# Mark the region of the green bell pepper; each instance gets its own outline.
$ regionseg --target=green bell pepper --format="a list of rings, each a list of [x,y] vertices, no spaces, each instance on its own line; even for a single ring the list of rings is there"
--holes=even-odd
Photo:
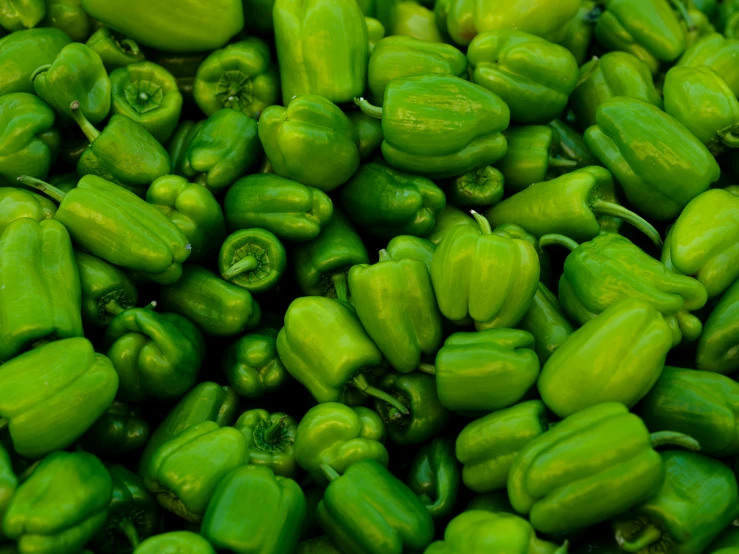
[[[107,71],[112,72],[117,69],[127,66],[134,63],[144,61],[145,56],[135,41],[107,27],[101,27],[90,36],[86,43],[87,46],[98,53]]]
[[[389,35],[394,35],[405,36],[428,42],[432,42],[440,44],[444,41],[436,24],[436,18],[435,14],[432,10],[415,0],[400,0],[391,3],[390,16]]]
[[[601,12],[595,1],[589,0],[582,0],[578,13],[567,22],[562,37],[557,42],[569,50],[575,58],[579,66],[585,62],[592,40],[597,19]]]
[[[115,457],[142,449],[150,437],[150,428],[148,422],[142,417],[140,408],[121,401],[113,401],[107,409],[90,427],[80,439],[80,444],[83,449],[101,457]]]
[[[154,3],[138,0],[131,2],[127,0],[82,0],[83,7],[88,14],[103,24],[116,30],[146,46],[170,52],[190,52],[211,50],[221,47],[242,30],[244,23],[244,14],[241,0],[217,0],[204,4],[198,0],[165,0]]]
[[[422,262],[430,273],[432,260],[436,247],[429,239],[406,235],[400,235],[390,240],[386,249],[392,260],[399,261],[406,259],[416,260]]]
[[[667,221],[675,218],[690,200],[708,188],[710,184],[718,179],[720,172],[717,162],[705,146],[681,124],[655,106],[635,98],[621,96],[613,98],[601,104],[596,113],[597,124],[589,128],[584,135],[586,143],[595,156],[610,170],[621,185],[629,201],[643,215],[657,221]]]
[[[352,266],[359,264],[369,264],[369,256],[361,239],[344,214],[335,208],[330,220],[322,226],[321,232],[316,238],[298,245],[292,251],[292,262],[297,282],[304,295],[327,295],[346,300],[348,296],[347,283],[347,274]]]
[[[223,242],[218,258],[218,264],[219,272],[222,278],[253,293],[265,292],[275,287],[281,278],[287,266],[287,254],[284,247],[277,237],[269,231],[257,228],[236,231],[227,237]]]
[[[731,373],[739,369],[739,311],[739,278],[723,295],[712,311],[705,324],[697,344],[696,359],[696,365],[698,369],[726,374]]]
[[[382,23],[376,19],[369,17],[365,17],[365,22],[367,27],[368,39],[368,53],[371,55],[375,48],[377,43],[383,38],[385,38],[386,30]]]
[[[263,110],[269,106],[276,104],[280,95],[278,69],[272,62],[270,50],[267,43],[257,38],[250,37],[245,40],[231,44],[212,53],[199,65],[193,86],[193,94],[198,107],[209,117],[222,108],[231,108],[242,112],[251,117],[256,119]]]
[[[438,437],[432,440],[418,450],[410,466],[407,483],[410,488],[424,504],[435,521],[442,520],[451,515],[455,508],[460,484],[460,471],[454,452],[454,442],[449,438]]]
[[[399,77],[389,82],[385,89],[382,108],[373,106],[363,98],[354,100],[364,113],[382,120],[383,136],[382,153],[386,161],[398,169],[435,178],[452,177],[462,175],[478,167],[495,163],[506,154],[506,141],[501,132],[509,126],[510,109],[498,96],[483,87],[451,75],[438,75],[430,74]],[[467,100],[461,104],[456,101],[461,96]]]
[[[353,127],[347,116],[334,104],[325,98],[315,95],[305,95],[286,101],[287,107],[271,106],[263,111],[259,118],[259,137],[276,174],[328,192],[345,183],[359,167],[360,157]],[[350,2],[354,0],[339,0]]]
[[[341,189],[338,199],[343,210],[356,225],[381,238],[391,238],[403,234],[419,236],[429,235],[435,224],[435,217],[445,207],[446,201],[444,193],[433,182],[426,178],[401,172],[382,163],[372,163],[362,165]]]
[[[273,10],[275,41],[279,65],[283,104],[287,106],[296,95],[316,95],[336,103],[348,102],[364,92],[368,57],[368,32],[364,16],[355,0],[276,0]]]
[[[9,187],[0,187],[0,236],[10,224],[19,219],[25,218],[29,218],[38,222],[53,218],[56,212],[56,205],[47,198],[27,190],[19,188]]]
[[[718,536],[710,545],[706,551],[707,554],[737,554],[739,551],[739,527],[731,525],[718,535]]]
[[[437,42],[431,42],[407,36],[388,36],[377,43],[369,59],[368,74],[368,85],[373,103],[382,104],[385,88],[390,81],[396,78],[410,75],[431,74],[452,75],[463,78],[467,77],[467,60],[464,54],[453,46]]]
[[[103,464],[93,455],[83,452],[68,453],[63,451],[53,453],[44,458],[28,479],[19,485],[3,518],[3,533],[9,538],[16,541],[20,553],[57,554],[78,554],[83,547],[106,522],[113,489],[111,477]]]
[[[0,523],[8,507],[19,484],[19,480],[13,470],[11,457],[5,446],[0,445]]]
[[[444,533],[444,540],[435,542],[425,550],[423,554],[483,554],[487,552],[504,552],[508,554],[568,554],[568,542],[559,547],[553,543],[539,539],[536,535],[534,529],[528,521],[516,515],[507,513],[495,513],[477,510],[471,510],[456,516],[448,525]]]
[[[92,344],[84,338],[71,338],[52,342],[16,357],[0,366],[0,414],[2,425],[8,427],[15,451],[20,455],[29,458],[38,458],[50,452],[68,447],[86,431],[108,407],[115,397],[118,386],[118,377],[109,359],[105,356],[94,352]],[[48,417],[49,413],[55,414],[53,420]]]
[[[739,53],[739,38],[726,38],[717,32],[704,37],[699,40],[685,52],[678,62],[678,66],[696,67],[703,66],[713,70],[722,78],[735,94],[739,94],[739,70],[737,70],[736,57]]]
[[[243,336],[230,345],[225,352],[223,360],[223,368],[229,383],[239,395],[247,399],[257,399],[276,391],[286,382],[288,374],[277,353],[276,342],[278,331],[271,329],[263,329]]]
[[[509,106],[511,120],[523,124],[545,124],[560,114],[567,104],[568,97],[578,83],[578,65],[573,55],[565,48],[534,35],[519,30],[499,29],[478,34],[469,45],[467,53],[473,81],[498,95]]]
[[[266,466],[276,475],[289,478],[295,478],[298,468],[293,444],[295,440],[298,424],[296,420],[282,412],[275,412],[271,414],[267,411],[262,409],[253,409],[244,412],[232,426],[244,434],[248,449],[247,464]]]
[[[81,4],[81,0],[46,0],[46,15],[42,22],[42,27],[53,27],[63,31],[75,42],[85,42],[90,36],[92,32],[92,20],[88,14],[84,11]]]
[[[573,332],[570,338],[552,354],[542,369],[538,382],[538,390],[547,407],[562,418],[603,402],[616,401],[631,407],[644,397],[660,376],[667,354],[673,345],[673,333],[666,321],[654,307],[642,300],[626,299],[611,305],[598,316]]]
[[[493,232],[487,220],[475,212],[478,228],[459,225],[452,228],[434,253],[431,269],[431,279],[441,313],[453,321],[461,320],[469,315],[473,319],[478,330],[514,326],[523,318],[535,294],[540,274],[539,260],[534,246],[525,240],[515,238],[503,231]],[[496,283],[495,289],[488,286],[492,280]]]
[[[223,280],[211,271],[200,266],[192,265],[183,268],[182,277],[173,284],[162,287],[161,292],[162,308],[180,314],[191,320],[208,336],[235,336],[243,331],[255,328],[259,323],[261,316],[260,306],[247,290]]]
[[[697,450],[699,446],[696,441],[684,435],[667,432],[650,434],[640,417],[629,413],[624,405],[614,402],[602,402],[568,417],[524,446],[514,460],[508,479],[508,494],[512,505],[521,515],[528,515],[534,528],[545,533],[559,533],[583,528],[608,519],[649,498],[658,492],[664,480],[665,470],[662,458],[653,448],[662,444],[676,444]]]
[[[201,520],[208,504],[219,482],[233,469],[244,464],[248,454],[246,440],[241,432],[230,427],[221,427],[214,421],[204,421],[186,429],[163,443],[154,451],[141,471],[141,476],[147,488],[164,508],[191,522],[197,523]]]
[[[709,298],[717,297],[739,278],[739,197],[725,190],[717,189],[704,192],[692,200],[683,210],[677,220],[668,232],[662,252],[662,262],[671,270],[688,275],[692,275],[705,286]]]
[[[436,219],[436,224],[431,234],[426,237],[436,248],[452,229],[459,225],[480,229],[476,220],[469,216],[469,214],[452,205],[448,204]]]
[[[0,73],[3,77],[0,87],[0,95],[18,92],[34,93],[34,87],[30,77],[38,67],[52,63],[63,48],[71,43],[70,37],[64,32],[58,29],[50,28],[38,28],[28,30],[16,31],[0,39]]]
[[[364,460],[351,465],[342,476],[326,464],[322,468],[330,482],[318,507],[318,517],[322,528],[341,551],[359,554],[401,554],[405,552],[422,550],[433,540],[434,530],[433,520],[427,509],[415,493],[375,460]]]
[[[315,238],[332,217],[333,205],[330,198],[321,190],[272,174],[253,174],[239,179],[228,189],[224,201],[224,209],[227,225],[232,230],[261,228],[271,232],[282,240],[300,242]]]
[[[529,400],[488,414],[466,425],[457,437],[455,448],[456,458],[463,464],[462,473],[462,480],[465,486],[475,492],[482,493],[505,489],[512,464],[519,451],[527,444],[546,431],[549,425],[545,405],[539,400]]]
[[[425,442],[438,435],[446,426],[449,419],[449,414],[446,408],[440,402],[437,391],[436,380],[433,376],[416,371],[411,373],[403,374],[391,372],[384,376],[378,383],[377,387],[395,398],[407,408],[409,414],[402,414],[395,408],[378,399],[374,399],[375,409],[380,415],[386,426],[388,436],[393,443],[400,445],[413,445]]]
[[[460,176],[449,180],[446,185],[445,192],[448,201],[456,206],[464,208],[475,208],[491,206],[498,203],[504,195],[504,183],[505,179],[501,171],[491,166],[483,166]]]
[[[577,169],[598,164],[598,160],[592,154],[585,143],[583,135],[559,119],[555,119],[547,124],[554,130],[554,139],[553,143],[555,156],[575,161]],[[569,167],[565,167],[564,172],[572,171]]]
[[[632,508],[613,522],[616,540],[621,548],[627,552],[684,553],[701,553],[739,514],[739,497],[736,478],[731,470],[722,462],[694,452],[668,451],[662,454],[665,476],[664,483],[655,495]]]
[[[200,535],[189,531],[172,531],[151,537],[143,542],[135,549],[135,554],[217,554],[209,542]]]
[[[55,340],[83,336],[80,308],[81,304],[81,293],[79,275],[74,259],[71,240],[66,228],[56,220],[45,220],[39,223],[29,218],[23,218],[10,223],[0,237],[0,362],[7,362],[15,356],[37,345]]]
[[[557,348],[563,345],[575,330],[569,320],[564,314],[557,298],[541,281],[528,310],[519,324],[519,328],[530,333],[534,338],[534,348],[542,367]]]
[[[226,236],[225,220],[219,203],[208,189],[200,184],[191,183],[183,177],[172,175],[165,175],[154,180],[146,192],[146,201],[155,206],[174,223],[187,239],[191,246],[190,260],[197,263],[216,258],[217,248],[222,244]]]
[[[108,349],[107,353],[120,378],[118,397],[125,401],[140,402],[146,399],[168,399],[179,398],[194,385],[205,354],[205,343],[198,329],[188,319],[176,314],[159,313],[143,308],[131,308],[122,312],[112,320],[106,331],[105,340]]]
[[[46,178],[49,170],[56,160],[61,138],[58,130],[53,127],[56,117],[51,107],[35,95],[23,92],[0,95],[0,120],[3,126],[0,136],[0,186],[10,186],[19,175],[27,175],[42,179]]]
[[[289,478],[277,476],[267,467],[245,465],[231,470],[219,483],[208,505],[201,528],[201,534],[217,549],[240,553],[293,554],[299,539],[299,530],[306,516],[307,507],[304,493],[296,482]]]
[[[570,97],[570,105],[581,128],[585,129],[596,124],[596,114],[598,107],[606,101],[617,96],[628,96],[642,100],[662,109],[663,101],[653,82],[653,77],[648,65],[632,53],[620,51],[608,52],[599,58],[595,57],[580,68],[580,74],[577,85]]]
[[[7,0],[0,3],[0,26],[10,31],[14,31],[33,28],[43,20],[46,14],[47,7],[45,0]]]
[[[73,240],[78,246],[99,257],[122,268],[140,271],[156,282],[169,283],[176,281],[182,273],[181,264],[189,257],[190,251],[187,240],[180,230],[160,211],[131,192],[99,177],[90,175],[81,178],[78,186],[66,194],[48,184],[29,177],[20,177],[21,182],[44,192],[61,203],[54,218],[65,226]]]
[[[383,139],[381,122],[373,117],[367,115],[360,111],[352,111],[347,114],[354,131],[355,141],[359,150],[361,161],[368,161],[380,147]]]
[[[161,143],[166,143],[174,131],[179,119],[183,103],[183,99],[173,75],[164,68],[151,62],[142,61],[130,64],[112,72],[110,78],[112,89],[112,113],[124,115],[137,122]]]

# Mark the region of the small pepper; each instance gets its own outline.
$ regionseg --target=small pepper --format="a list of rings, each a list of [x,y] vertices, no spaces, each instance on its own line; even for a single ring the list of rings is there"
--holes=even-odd
[[[95,31],[86,42],[86,45],[97,53],[100,57],[107,71],[112,73],[115,70],[129,65],[138,62],[144,61],[145,56],[135,41],[109,28],[104,26]]]
[[[245,436],[248,451],[247,458],[247,464],[266,466],[278,476],[295,478],[298,469],[294,445],[298,424],[295,419],[282,412],[271,413],[262,409],[253,409],[244,412],[232,426]]]
[[[107,409],[92,425],[79,440],[83,449],[101,457],[114,457],[140,450],[144,447],[150,436],[150,428],[148,422],[143,418],[139,407],[115,400]]]
[[[247,290],[252,293],[261,293],[272,289],[280,280],[287,266],[287,254],[283,245],[273,233],[263,229],[256,228],[252,229],[244,229],[234,232],[223,241],[218,258],[218,266],[221,277],[225,280]]]
[[[435,521],[442,520],[450,515],[454,511],[460,484],[460,469],[454,451],[454,443],[449,437],[439,437],[430,441],[419,449],[411,463],[407,483],[410,488],[424,504]]]
[[[696,355],[696,365],[698,369],[726,374],[730,374],[739,369],[739,278],[723,295],[712,311],[705,324],[698,341]]]
[[[288,374],[277,353],[276,344],[277,331],[273,329],[261,329],[237,339],[226,351],[223,360],[223,368],[229,383],[240,396],[249,399],[258,399],[265,395],[276,391],[286,382]]]
[[[501,171],[491,166],[483,166],[460,176],[449,180],[445,192],[448,201],[456,206],[464,208],[476,208],[491,206],[498,203],[504,195],[504,176]]]

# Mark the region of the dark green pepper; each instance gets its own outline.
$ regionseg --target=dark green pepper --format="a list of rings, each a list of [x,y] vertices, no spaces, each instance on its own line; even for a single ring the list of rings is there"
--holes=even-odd
[[[44,27],[52,27],[63,30],[74,42],[86,42],[92,31],[92,20],[82,7],[81,0],[46,0],[46,14],[41,26]]]
[[[450,203],[462,208],[476,208],[491,206],[498,203],[504,195],[504,176],[501,171],[491,166],[483,166],[461,176],[449,180],[445,190],[447,199]]]
[[[15,92],[35,93],[31,76],[38,67],[52,63],[63,48],[71,43],[70,37],[61,30],[53,28],[37,28],[28,30],[16,31],[0,39],[0,74],[4,75],[0,85],[0,96]]]
[[[556,155],[562,158],[573,160],[577,163],[577,168],[583,168],[589,166],[598,164],[598,160],[595,158],[586,145],[582,134],[575,130],[569,125],[558,119],[556,119],[547,124],[554,130],[554,151]],[[572,170],[566,167],[564,173]]]
[[[407,483],[411,490],[416,493],[424,504],[434,520],[441,520],[449,516],[454,511],[460,484],[460,470],[455,454],[453,441],[446,437],[440,437],[432,440],[420,448],[411,463]]]
[[[101,27],[87,40],[86,45],[93,50],[98,53],[106,69],[110,72],[137,62],[144,61],[145,56],[136,42],[107,27]]]
[[[244,412],[232,426],[242,432],[246,440],[248,450],[247,464],[266,466],[276,475],[291,478],[295,478],[298,469],[294,445],[298,424],[296,420],[282,412],[271,413],[262,409],[253,409]]]
[[[120,401],[113,401],[106,411],[92,425],[80,439],[80,445],[85,450],[102,457],[115,457],[142,449],[149,439],[150,429],[148,422],[141,415],[139,408]]]
[[[541,281],[528,310],[519,324],[519,328],[530,333],[534,338],[535,343],[534,347],[542,367],[556,349],[563,345],[574,331],[573,326],[563,312],[558,299]]]
[[[276,344],[277,331],[272,329],[262,329],[246,335],[238,339],[226,350],[223,360],[223,368],[229,383],[240,396],[249,399],[256,399],[279,389],[287,379],[288,374],[277,353]]]
[[[264,229],[256,228],[252,229],[244,229],[234,232],[223,241],[218,258],[219,273],[223,279],[253,293],[265,292],[273,288],[280,280],[287,266],[287,254],[282,244],[274,234]]]
[[[714,308],[707,320],[698,341],[696,356],[696,368],[703,370],[729,374],[739,369],[739,280],[737,280],[724,294]]]

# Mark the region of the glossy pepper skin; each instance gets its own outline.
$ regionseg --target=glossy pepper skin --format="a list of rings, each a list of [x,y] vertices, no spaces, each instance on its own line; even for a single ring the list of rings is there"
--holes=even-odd
[[[84,450],[104,458],[118,456],[140,450],[144,447],[150,436],[150,430],[149,423],[143,418],[139,407],[115,400],[107,409],[92,425],[80,439],[80,444]]]
[[[273,329],[262,329],[245,335],[237,340],[226,350],[223,360],[223,368],[229,383],[239,395],[247,399],[255,399],[260,398],[279,389],[287,379],[288,374],[277,353],[276,344],[277,331]]]
[[[355,140],[359,150],[361,160],[366,161],[370,159],[380,147],[383,139],[381,122],[373,117],[358,111],[352,111],[347,114],[354,130]]]
[[[276,0],[273,10],[275,41],[279,65],[283,104],[287,106],[293,97],[303,95],[317,95],[336,103],[349,102],[364,91],[368,56],[368,32],[363,14],[354,0]],[[325,40],[330,35],[331,41]]]
[[[455,517],[448,525],[444,534],[444,540],[434,542],[423,554],[455,554],[463,552],[467,554],[482,554],[486,552],[504,552],[512,554],[564,554],[568,552],[567,543],[560,547],[552,543],[537,538],[534,529],[528,521],[516,515],[507,513],[496,513],[479,510],[469,510]]]
[[[46,13],[46,2],[43,0],[21,0],[16,2],[4,2],[0,10],[0,26],[10,31],[14,31],[33,28],[43,19]]]
[[[538,255],[533,245],[526,241],[513,237],[504,231],[492,231],[488,222],[478,214],[474,214],[479,228],[459,225],[451,229],[434,254],[431,267],[431,279],[441,313],[452,321],[461,320],[469,315],[473,319],[478,330],[514,326],[522,319],[535,293],[540,274]],[[492,282],[496,283],[495,289],[488,286]]]
[[[675,223],[668,232],[662,252],[661,260],[670,269],[681,274],[692,275],[705,286],[709,298],[717,297],[739,278],[739,197],[722,189],[713,189],[705,192],[693,199],[683,210]]]
[[[699,453],[670,450],[661,455],[664,465],[665,479],[659,491],[649,499],[635,506],[613,522],[614,533],[619,546],[628,552],[671,552],[686,554],[703,552],[713,539],[737,517],[739,498],[736,479],[733,473],[724,463]]]
[[[160,211],[131,192],[99,177],[88,175],[79,180],[78,186],[66,194],[43,182],[24,179],[24,183],[43,191],[61,203],[54,218],[65,226],[73,240],[78,246],[99,257],[120,267],[141,272],[158,283],[172,283],[180,277],[182,269],[181,264],[190,256],[187,240],[180,230]]]
[[[71,42],[70,37],[62,31],[54,28],[38,28],[14,32],[0,39],[0,72],[3,76],[3,81],[0,85],[0,95],[16,92],[34,93],[34,88],[30,77],[38,67],[52,63],[60,51]]]
[[[460,470],[454,452],[454,443],[449,437],[439,437],[430,441],[419,449],[411,464],[407,480],[408,485],[424,504],[435,521],[449,517],[455,508],[460,482]]]
[[[585,62],[592,39],[594,34],[595,20],[600,13],[595,1],[590,0],[583,0],[576,15],[567,22],[561,37],[556,37],[560,40],[556,42],[568,49],[574,56],[579,66]]]
[[[337,472],[342,474],[355,464],[363,460],[373,460],[386,467],[389,459],[384,443],[385,435],[385,427],[379,415],[375,412],[363,406],[350,407],[334,402],[330,402],[316,405],[308,411],[300,422],[295,437],[295,460],[320,486],[329,483],[321,468],[322,463],[329,465]]]
[[[253,293],[261,293],[272,289],[280,280],[287,267],[287,254],[284,247],[278,238],[271,232],[263,229],[256,228],[252,229],[244,229],[234,232],[223,241],[218,257],[218,264],[219,272],[222,278]]]
[[[191,52],[211,50],[222,46],[243,28],[244,16],[241,0],[217,0],[205,5],[196,0],[168,0],[152,5],[146,2],[131,3],[125,0],[82,0],[83,7],[88,14],[108,26],[146,46],[170,52]]]
[[[72,117],[70,106],[73,101],[79,102],[81,112],[91,123],[96,124],[103,120],[109,113],[111,105],[111,81],[106,72],[99,55],[84,44],[73,43],[64,47],[50,65],[39,67],[31,77],[37,94],[63,116]]]
[[[176,314],[158,313],[146,308],[132,308],[122,312],[112,320],[105,334],[105,341],[108,347],[107,353],[119,375],[120,381],[118,397],[125,401],[140,402],[146,399],[171,399],[178,398],[193,386],[205,354],[205,343],[198,329],[188,319]]]
[[[407,36],[388,36],[377,43],[369,59],[368,74],[368,86],[375,103],[382,104],[385,88],[390,81],[398,77],[421,74],[431,74],[452,75],[463,78],[467,76],[467,60],[464,54],[453,46],[438,42],[431,42]]]
[[[53,218],[56,212],[56,205],[47,198],[38,194],[24,189],[12,187],[0,187],[0,235],[2,235],[7,226],[18,219],[27,218],[40,222],[44,220]]]
[[[215,551],[208,541],[199,534],[188,531],[171,531],[169,532],[156,535],[142,542],[140,546],[135,550],[136,554],[215,554]]]
[[[649,103],[631,97],[615,97],[601,104],[596,113],[597,124],[589,128],[585,133],[586,143],[595,156],[612,172],[614,177],[621,185],[627,198],[639,213],[656,221],[666,221],[675,218],[686,204],[696,196],[707,189],[719,176],[720,170],[715,160],[706,147],[679,122]]]
[[[244,554],[256,553],[271,554],[293,554],[300,536],[298,531],[306,516],[307,507],[304,493],[296,482],[289,478],[277,476],[266,466],[244,465],[229,472],[218,485],[208,505],[200,532],[216,548]]]
[[[391,3],[390,14],[390,23],[387,35],[395,35],[406,36],[429,42],[442,43],[443,39],[436,24],[436,20],[434,12],[426,6],[414,0],[403,0]]]
[[[80,313],[81,297],[79,275],[73,255],[72,245],[69,234],[63,225],[55,220],[45,220],[39,223],[29,218],[21,218],[9,224],[0,237],[0,360],[6,362],[35,345],[55,340],[83,336],[82,322]]]
[[[671,440],[694,449],[698,448],[697,442],[683,435],[651,435],[639,417],[629,413],[624,405],[613,402],[604,402],[570,416],[524,446],[514,460],[508,479],[508,494],[512,505],[521,515],[527,515],[535,529],[548,533],[559,533],[586,527],[608,519],[645,500],[658,492],[664,479],[665,470],[662,458],[652,447]]]
[[[19,484],[19,480],[13,470],[11,457],[6,447],[0,445],[0,521],[1,521]]]
[[[183,99],[173,75],[163,67],[152,62],[140,61],[115,70],[109,75],[112,86],[112,110],[114,114],[122,114],[137,122],[161,143],[165,143],[175,130],[182,109]]]
[[[136,42],[115,31],[108,27],[101,27],[94,32],[89,38],[86,43],[87,46],[98,53],[107,71],[110,73],[119,68],[125,67],[136,62],[141,62],[145,60],[145,56]]]
[[[737,280],[724,294],[714,308],[707,320],[698,341],[696,355],[696,365],[698,369],[726,374],[731,373],[739,369],[739,320],[739,280]]]
[[[3,518],[3,534],[16,542],[20,552],[44,554],[76,554],[105,523],[112,495],[112,480],[104,465],[93,455],[83,452],[70,453],[61,451],[45,457],[29,478],[19,486]]]
[[[735,95],[739,93],[739,73],[736,66],[736,57],[739,52],[739,38],[727,38],[718,33],[712,33],[702,38],[689,48],[679,60],[677,65],[691,67],[705,66],[711,69],[724,79]]]
[[[176,283],[163,287],[161,291],[162,308],[184,316],[195,323],[206,336],[235,336],[243,331],[255,328],[259,323],[261,316],[260,306],[248,291],[226,281],[202,266],[192,265],[185,267],[181,277]]]
[[[58,130],[53,127],[56,117],[51,107],[35,95],[23,92],[0,95],[0,120],[4,126],[0,135],[0,185],[5,186],[12,185],[19,175],[28,175],[41,179],[46,178],[49,170],[56,159],[61,139]]]
[[[642,60],[630,52],[614,51],[605,54],[599,58],[595,58],[581,66],[578,82],[570,97],[570,105],[581,128],[585,129],[596,124],[596,109],[607,100],[617,96],[630,96],[662,108],[663,101],[654,84],[650,67]]]
[[[253,174],[241,178],[228,189],[224,202],[224,208],[227,224],[231,230],[261,228],[273,233],[282,240],[293,242],[302,242],[315,238],[329,221],[333,213],[333,202],[323,191],[274,174]]]
[[[7,421],[14,449],[19,455],[29,458],[38,458],[56,450],[68,447],[87,430],[108,407],[115,397],[118,386],[118,377],[109,359],[105,356],[94,352],[92,344],[85,338],[71,338],[52,342],[16,357],[0,366],[0,417]],[[48,413],[55,413],[53,421],[48,418]],[[40,382],[47,383],[44,387],[37,386]]]
[[[556,349],[563,345],[574,331],[573,325],[565,315],[557,298],[541,281],[529,308],[518,326],[522,330],[529,332],[534,338],[535,344],[534,349],[542,366],[543,366]]]
[[[271,106],[263,111],[259,118],[259,137],[276,174],[328,192],[345,183],[359,166],[360,158],[353,127],[347,116],[331,101],[313,93],[286,100],[287,107]],[[336,0],[342,2],[352,0]],[[335,0],[322,0],[328,2]]]
[[[414,445],[428,441],[443,431],[449,419],[449,412],[441,403],[438,396],[435,377],[416,371],[411,373],[403,374],[391,372],[384,376],[378,383],[378,388],[393,396],[407,408],[409,413],[404,415],[395,408],[378,399],[374,402],[376,410],[386,424],[387,434],[391,442],[400,445]]]
[[[401,554],[409,550],[422,550],[433,540],[434,528],[433,521],[427,509],[413,492],[379,463],[372,459],[354,463],[341,477],[327,465],[326,471],[331,481],[318,508],[318,517],[322,528],[331,539],[342,551],[365,554]]]
[[[491,166],[482,166],[463,175],[449,180],[445,192],[448,202],[462,208],[470,208],[491,206],[499,202],[505,193],[504,185],[505,179],[501,171]]]
[[[663,315],[673,333],[673,343],[693,341],[701,334],[701,321],[689,312],[700,309],[706,303],[707,295],[705,287],[695,279],[670,272],[665,265],[651,257],[627,239],[613,233],[605,233],[577,247],[565,260],[564,272],[559,282],[559,298],[567,314],[582,325],[591,320],[605,309],[624,299],[636,299],[650,305]]]
[[[276,475],[295,479],[298,467],[295,458],[294,445],[298,422],[283,412],[270,413],[262,409],[253,409],[244,412],[232,426],[243,433],[248,447],[247,464],[266,466]]]
[[[496,94],[509,106],[512,121],[525,124],[547,123],[565,109],[569,96],[578,81],[578,65],[573,55],[565,48],[534,35],[518,30],[500,29],[479,34],[470,43],[467,54],[472,73],[472,80]]]
[[[462,464],[462,480],[465,486],[475,492],[482,493],[505,489],[510,469],[517,454],[524,446],[546,431],[548,427],[546,408],[541,400],[528,400],[503,409],[492,412],[466,425],[457,437],[455,448],[456,457]]]
[[[435,178],[444,178],[462,175],[480,166],[493,164],[505,155],[507,142],[501,133],[509,125],[510,109],[497,95],[480,86],[454,76],[433,74],[399,77],[386,85],[382,108],[374,107],[363,99],[354,100],[364,112],[381,120],[384,139],[381,147],[383,156],[388,163],[400,170]],[[465,103],[455,102],[458,97],[467,98]]]
[[[280,95],[278,69],[272,61],[268,44],[262,40],[254,37],[250,37],[245,40],[231,44],[212,53],[199,65],[193,87],[193,93],[199,108],[209,117],[222,108],[229,108],[241,111],[250,117],[257,119],[262,111],[269,106],[276,104]]]
[[[448,204],[436,219],[436,224],[431,234],[426,237],[436,248],[455,226],[460,225],[480,229],[476,219],[472,218],[469,214],[450,204]]]
[[[577,163],[577,168],[582,168],[598,164],[598,160],[592,154],[585,143],[583,135],[568,124],[559,119],[551,120],[548,125],[554,132],[554,136],[553,145],[555,154],[562,158],[573,160]],[[568,167],[564,167],[564,172],[572,171]]]
[[[200,522],[208,504],[219,482],[233,469],[245,463],[248,452],[245,437],[238,430],[228,427],[221,427],[213,421],[205,421],[188,428],[160,445],[152,454],[140,473],[147,488],[164,508],[191,522]]]
[[[185,236],[191,246],[190,260],[196,263],[214,259],[216,255],[216,250],[226,237],[226,228],[223,213],[219,204],[211,192],[200,184],[191,183],[183,177],[172,175],[166,175],[156,179],[146,191],[146,201],[155,206],[172,221]]]

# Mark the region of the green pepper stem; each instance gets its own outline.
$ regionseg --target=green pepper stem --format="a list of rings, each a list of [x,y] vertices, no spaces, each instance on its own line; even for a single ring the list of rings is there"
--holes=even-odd
[[[721,140],[724,144],[730,148],[739,148],[739,137],[733,134],[731,130],[725,131],[719,131],[719,136]]]
[[[650,442],[654,448],[665,445],[672,445],[679,446],[692,451],[700,451],[700,445],[698,441],[688,435],[682,433],[670,431],[661,431],[650,434]]]
[[[573,251],[580,246],[577,242],[570,238],[560,234],[544,234],[539,239],[539,247],[542,248],[554,245],[565,247],[571,251]]]
[[[435,366],[431,364],[424,363],[420,363],[417,368],[420,372],[435,376],[436,374]]]
[[[569,550],[569,541],[565,540],[561,547],[560,547],[552,554],[568,554]]]
[[[106,303],[104,308],[106,312],[114,316],[116,316],[125,311],[125,308],[121,306],[117,300],[113,299]]]
[[[401,413],[405,415],[409,414],[409,409],[392,396],[377,388],[370,385],[364,374],[356,374],[349,383],[350,384],[368,395],[379,399],[389,404],[397,409]]]
[[[662,533],[657,527],[650,523],[650,524],[642,528],[637,534],[635,540],[630,540],[625,537],[621,529],[617,529],[615,533],[615,539],[620,548],[628,552],[634,553],[639,552],[661,539]]]
[[[40,66],[35,70],[33,72],[30,77],[30,81],[33,82],[38,75],[47,71],[51,66],[51,64],[46,64],[41,66]]]
[[[332,275],[332,282],[337,298],[338,299],[345,302],[348,301],[348,282],[346,273],[343,270]]]
[[[140,537],[135,525],[128,519],[124,518],[118,522],[119,529],[122,531],[129,541],[134,549],[140,544]]]
[[[241,274],[255,269],[259,266],[259,262],[254,256],[248,255],[243,258],[222,273],[222,279],[229,280]]]
[[[353,98],[355,103],[361,110],[361,111],[367,115],[377,119],[381,119],[383,111],[381,107],[378,107],[371,104],[365,99],[362,97],[358,98]]]
[[[381,249],[379,252],[379,260],[380,262],[387,261],[392,261],[392,259],[389,253],[386,249]]]
[[[75,121],[88,139],[91,144],[99,137],[100,133],[96,127],[90,123],[81,110],[79,101],[74,100],[70,105],[71,116]]]
[[[50,184],[35,178],[24,175],[18,176],[17,180],[23,184],[43,192],[56,201],[61,203],[66,196],[64,192]]]
[[[549,168],[573,168],[577,166],[578,162],[574,160],[565,159],[561,158],[553,157],[549,157]]]
[[[683,1],[681,0],[670,0],[674,7],[680,14],[681,18],[685,21],[688,31],[694,31],[696,28],[690,15]]]
[[[128,38],[124,38],[119,42],[121,49],[125,51],[126,47],[134,56],[139,54],[140,50],[137,42],[132,39]]]
[[[320,464],[320,468],[323,472],[327,479],[331,482],[337,480],[340,476],[337,471],[330,466],[326,464]]]
[[[270,443],[274,443],[278,442],[282,435],[282,432],[285,426],[285,421],[287,416],[283,416],[282,418],[275,422],[265,431],[263,436],[265,440]]]
[[[650,223],[637,214],[618,204],[601,200],[596,200],[591,203],[591,208],[595,214],[602,215],[606,215],[619,218],[635,227],[650,239],[657,247],[661,249],[663,243],[659,233]]]
[[[482,235],[487,235],[492,234],[492,230],[489,221],[484,217],[480,214],[474,210],[469,211],[473,217],[476,221],[480,229]]]

